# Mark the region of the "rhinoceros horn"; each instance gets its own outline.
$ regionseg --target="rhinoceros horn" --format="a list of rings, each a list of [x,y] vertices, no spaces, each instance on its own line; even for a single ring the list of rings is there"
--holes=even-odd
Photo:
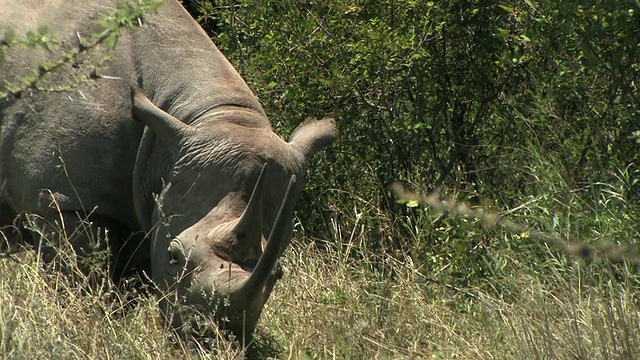
[[[264,289],[266,283],[271,275],[279,257],[287,243],[287,236],[286,232],[288,219],[289,214],[293,211],[294,202],[294,198],[291,194],[291,190],[296,181],[296,176],[292,175],[289,181],[284,197],[280,206],[266,246],[257,264],[250,275],[247,279],[230,290],[229,294],[245,298],[251,298]]]
[[[253,242],[261,242],[262,234],[262,203],[265,180],[264,182],[267,166],[266,162],[262,167],[260,173],[256,182],[249,200],[244,211],[234,227],[233,231],[238,237],[243,239],[245,243],[239,245],[249,248],[253,245]]]

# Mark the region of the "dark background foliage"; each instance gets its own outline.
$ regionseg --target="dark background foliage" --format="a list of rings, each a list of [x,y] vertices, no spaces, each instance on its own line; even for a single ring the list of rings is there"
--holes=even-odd
[[[626,219],[634,214],[639,189],[636,183],[640,105],[640,4],[635,0],[523,1],[288,1],[199,1],[184,1],[187,7],[257,93],[278,132],[286,135],[305,117],[335,116],[340,128],[340,141],[330,150],[315,157],[310,165],[309,184],[298,208],[299,230],[320,239],[339,234],[347,243],[354,233],[366,233],[366,247],[384,256],[400,252],[423,265],[428,274],[443,269],[461,284],[500,271],[499,248],[523,247],[523,261],[536,261],[546,246],[521,240],[524,236],[505,236],[470,225],[467,221],[398,202],[388,187],[396,180],[422,191],[438,190],[468,202],[506,211],[526,223],[534,217],[533,226],[559,234],[569,240],[623,242],[636,237],[637,229],[631,222],[602,225],[611,231],[605,236],[596,228],[598,213],[617,206]],[[594,238],[583,238],[585,226]]]

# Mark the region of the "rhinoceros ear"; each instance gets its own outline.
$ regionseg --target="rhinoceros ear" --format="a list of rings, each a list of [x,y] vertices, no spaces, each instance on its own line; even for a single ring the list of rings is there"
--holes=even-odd
[[[326,147],[335,141],[337,137],[337,130],[335,120],[331,118],[326,118],[321,120],[307,119],[296,128],[289,139],[289,143],[299,151],[306,157]]]
[[[172,116],[153,104],[141,90],[137,89],[131,88],[131,93],[133,112],[134,118],[150,128],[163,139],[171,143],[177,143],[182,139],[189,136],[195,132],[195,129]]]

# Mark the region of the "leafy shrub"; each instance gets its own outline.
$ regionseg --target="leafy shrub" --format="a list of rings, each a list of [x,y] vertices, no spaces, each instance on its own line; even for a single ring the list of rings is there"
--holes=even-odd
[[[448,268],[459,285],[495,273],[505,261],[494,258],[505,248],[521,248],[520,260],[533,263],[549,255],[549,249],[521,235],[487,233],[480,225],[398,204],[388,188],[397,179],[418,190],[438,190],[474,205],[482,204],[519,218],[524,223],[571,240],[621,242],[634,241],[635,227],[630,220],[637,211],[637,126],[640,115],[640,99],[636,90],[640,67],[637,27],[640,11],[630,3],[614,1],[470,2],[416,1],[401,2],[387,1],[260,2],[248,1],[202,1],[191,4],[191,10],[255,90],[278,129],[287,132],[303,117],[332,114],[339,120],[340,140],[333,150],[317,157],[310,169],[310,184],[298,210],[303,231],[321,238],[329,237],[338,226],[341,232],[367,235],[367,248],[389,254],[407,253],[430,274]]]

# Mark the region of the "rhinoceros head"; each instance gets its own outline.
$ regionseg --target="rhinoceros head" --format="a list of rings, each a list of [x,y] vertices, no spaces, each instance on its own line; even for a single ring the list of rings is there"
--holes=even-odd
[[[275,283],[283,274],[277,261],[291,239],[293,206],[302,189],[306,157],[335,140],[336,132],[333,120],[308,121],[299,126],[287,142],[276,136],[264,120],[254,121],[259,114],[244,108],[227,108],[209,115],[205,122],[186,124],[155,106],[145,95],[135,91],[133,98],[134,117],[144,123],[153,134],[167,150],[171,159],[165,159],[169,164],[161,164],[163,159],[148,158],[150,140],[144,138],[139,151],[134,177],[144,183],[150,169],[168,167],[168,174],[162,179],[161,192],[153,199],[153,204],[137,204],[136,209],[141,222],[147,222],[152,235],[152,273],[154,282],[162,289],[171,291],[161,304],[165,314],[171,318],[174,327],[185,325],[195,316],[202,315],[204,319],[211,318],[240,337],[250,336]]]

